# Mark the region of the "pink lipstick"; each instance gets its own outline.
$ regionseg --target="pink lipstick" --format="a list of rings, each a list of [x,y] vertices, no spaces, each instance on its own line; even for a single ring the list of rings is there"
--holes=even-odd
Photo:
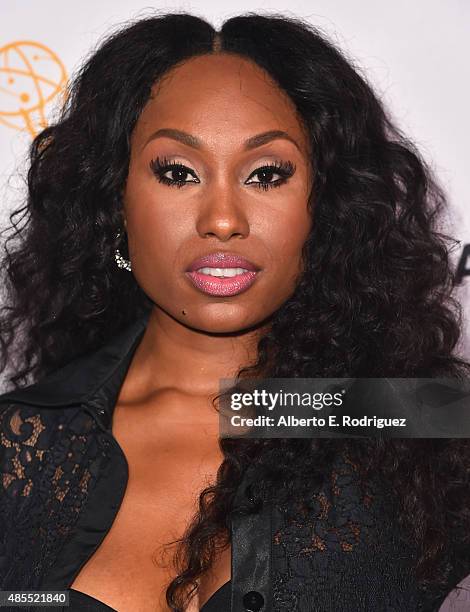
[[[239,294],[247,290],[255,281],[260,269],[250,261],[243,257],[234,253],[216,252],[198,258],[193,261],[187,270],[186,274],[196,288],[206,294],[216,296],[231,296]]]

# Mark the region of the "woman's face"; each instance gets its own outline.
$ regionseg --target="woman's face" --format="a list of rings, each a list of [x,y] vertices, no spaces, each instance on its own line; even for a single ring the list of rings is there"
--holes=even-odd
[[[133,273],[138,283],[161,311],[185,325],[206,332],[239,332],[262,323],[292,295],[301,269],[301,249],[310,231],[311,221],[307,205],[312,182],[308,139],[291,101],[261,69],[249,61],[235,55],[219,54],[192,58],[174,69],[154,86],[152,95],[141,115],[132,134],[130,167],[124,194],[124,214]]]

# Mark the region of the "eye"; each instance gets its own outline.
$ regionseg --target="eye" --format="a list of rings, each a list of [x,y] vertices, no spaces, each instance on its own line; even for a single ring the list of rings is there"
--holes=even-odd
[[[201,183],[192,169],[182,164],[171,160],[169,160],[165,157],[161,159],[158,157],[150,162],[150,168],[160,182],[171,186],[182,187],[189,183]],[[194,180],[187,180],[187,176],[192,176]]]
[[[266,190],[273,187],[279,187],[289,179],[295,172],[295,165],[290,161],[283,162],[281,161],[277,161],[271,164],[265,165],[257,169],[253,172],[245,183],[248,185],[254,185],[259,188]],[[248,182],[250,178],[255,176],[259,177],[257,181]],[[272,181],[274,175],[278,175],[280,178]]]

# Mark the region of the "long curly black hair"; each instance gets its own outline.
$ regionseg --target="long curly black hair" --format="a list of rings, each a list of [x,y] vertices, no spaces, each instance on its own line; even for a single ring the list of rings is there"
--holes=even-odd
[[[27,203],[11,214],[2,266],[6,292],[0,320],[1,372],[12,366],[9,380],[15,388],[49,373],[73,358],[97,348],[153,305],[130,274],[115,267],[115,248],[127,248],[115,237],[122,224],[122,191],[128,172],[131,133],[156,81],[170,69],[192,56],[221,52],[240,54],[264,69],[291,98],[310,135],[314,178],[311,206],[315,220],[304,249],[306,268],[293,296],[272,315],[272,327],[258,342],[258,363],[238,373],[275,377],[464,377],[470,373],[470,364],[454,354],[462,329],[462,309],[453,295],[455,280],[449,257],[453,241],[439,226],[447,198],[414,144],[401,133],[358,68],[316,28],[295,17],[249,13],[228,19],[218,32],[203,19],[186,13],[154,14],[118,28],[92,52],[68,86],[66,101],[56,121],[36,136],[30,147]],[[415,573],[423,588],[444,587],[470,571],[470,448],[467,439],[378,440],[298,439],[242,440],[220,439],[224,459],[215,484],[200,493],[198,511],[180,542],[175,562],[178,572],[165,593],[170,609],[181,610],[202,575],[214,562],[217,541],[227,545],[234,494],[248,465],[262,465],[266,482],[275,482],[275,490],[294,498],[325,471],[337,452],[345,449],[359,460],[365,475],[378,472],[392,485],[401,503],[400,521],[409,528],[419,550]]]

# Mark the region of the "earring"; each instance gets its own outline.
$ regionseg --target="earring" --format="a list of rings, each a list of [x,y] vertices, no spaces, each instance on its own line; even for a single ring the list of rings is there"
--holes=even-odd
[[[117,264],[118,267],[126,270],[129,271],[132,269],[130,261],[123,258],[118,248],[115,251],[115,260]],[[121,232],[117,232],[116,237],[117,240],[121,236]]]

